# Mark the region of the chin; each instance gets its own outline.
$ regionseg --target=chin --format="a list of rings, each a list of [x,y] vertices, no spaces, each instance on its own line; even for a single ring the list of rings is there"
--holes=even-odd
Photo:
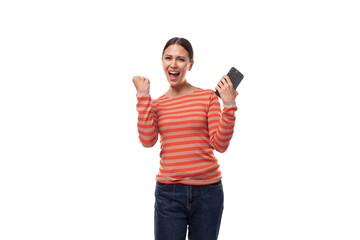
[[[176,83],[169,81],[170,87],[175,87],[179,85],[179,84],[175,82]]]

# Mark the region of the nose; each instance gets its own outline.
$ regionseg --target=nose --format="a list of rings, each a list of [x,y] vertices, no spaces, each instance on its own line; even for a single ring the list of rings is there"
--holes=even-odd
[[[170,65],[172,69],[173,68],[176,68],[177,66],[177,64],[176,59],[173,59]]]

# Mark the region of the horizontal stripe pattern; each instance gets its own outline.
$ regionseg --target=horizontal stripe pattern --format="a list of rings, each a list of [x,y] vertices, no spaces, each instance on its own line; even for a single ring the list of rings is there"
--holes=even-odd
[[[198,88],[192,93],[179,97],[171,98],[164,95],[153,101],[148,93],[137,94],[138,127],[139,137],[140,141],[144,147],[150,147],[154,146],[158,139],[160,133],[161,152],[160,150],[160,167],[159,172],[156,177],[158,182],[169,183],[180,183],[194,185],[203,185],[218,182],[221,178],[218,161],[214,155],[213,151],[224,152],[227,150],[234,131],[236,106],[232,105],[224,107],[222,111],[218,98],[212,90],[205,90]]]

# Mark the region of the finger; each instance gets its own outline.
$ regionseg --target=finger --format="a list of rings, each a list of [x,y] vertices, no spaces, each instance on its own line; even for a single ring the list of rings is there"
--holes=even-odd
[[[220,88],[225,88],[226,86],[226,81],[223,79],[221,79],[218,84],[219,87],[220,85]]]
[[[229,76],[225,75],[224,78],[228,81],[226,82],[231,82],[231,80]]]
[[[138,82],[139,78],[139,76],[134,76],[133,79],[133,83],[134,83]]]
[[[219,85],[218,84],[215,88],[220,94],[221,89]]]
[[[223,88],[228,88],[229,86],[229,85],[226,78],[223,78],[221,81],[223,85]]]
[[[221,82],[223,84],[225,80],[224,81],[224,77],[223,75],[221,79],[220,77],[219,84]]]
[[[229,83],[228,82],[230,79],[225,75],[224,75],[221,80],[225,83]]]
[[[224,77],[229,85],[232,86],[233,86],[233,85],[229,76],[225,75]]]
[[[223,78],[221,79],[220,80],[218,84],[220,86],[224,86],[226,83],[225,79]]]

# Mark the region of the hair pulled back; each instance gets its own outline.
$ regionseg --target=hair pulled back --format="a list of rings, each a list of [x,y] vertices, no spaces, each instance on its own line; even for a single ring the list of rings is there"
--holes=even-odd
[[[191,44],[188,40],[184,38],[174,37],[175,38],[171,38],[166,44],[163,50],[162,55],[163,55],[166,49],[171,45],[176,44],[180,45],[187,51],[189,55],[190,61],[191,63],[193,60],[193,49]]]

